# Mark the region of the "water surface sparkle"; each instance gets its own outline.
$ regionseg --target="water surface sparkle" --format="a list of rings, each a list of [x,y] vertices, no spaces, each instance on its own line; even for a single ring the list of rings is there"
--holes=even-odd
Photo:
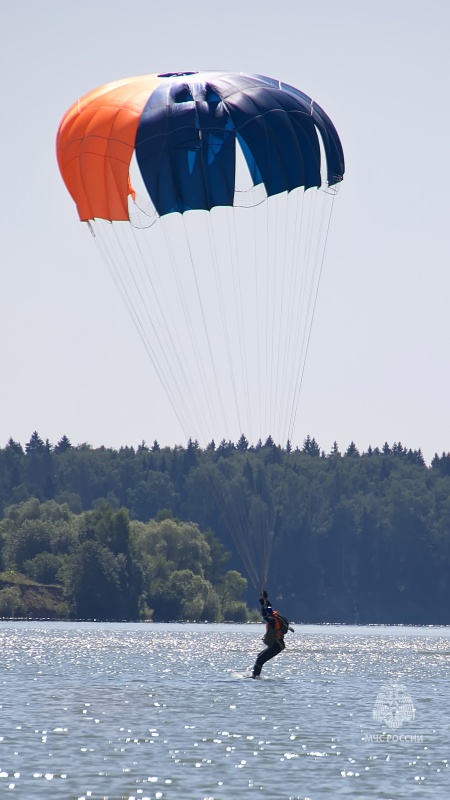
[[[230,800],[237,797],[296,800],[348,797],[400,799],[417,797],[447,800],[450,795],[449,704],[450,630],[443,628],[392,628],[329,626],[297,626],[295,635],[288,635],[286,652],[265,666],[260,681],[239,679],[261,647],[262,626],[2,622],[0,628],[0,797],[21,800],[63,797],[67,800]],[[377,695],[387,686],[408,694],[415,713],[396,728],[372,718]]]

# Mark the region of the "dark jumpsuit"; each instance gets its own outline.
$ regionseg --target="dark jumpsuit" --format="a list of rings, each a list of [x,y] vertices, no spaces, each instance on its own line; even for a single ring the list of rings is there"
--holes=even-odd
[[[258,654],[253,670],[252,677],[256,678],[260,675],[263,665],[268,661],[277,655],[285,649],[284,637],[280,636],[274,643],[273,645],[267,647]],[[273,630],[276,626],[274,617],[268,614],[267,608],[271,608],[269,601],[267,599],[267,605],[263,605],[261,608],[261,613],[264,620]]]

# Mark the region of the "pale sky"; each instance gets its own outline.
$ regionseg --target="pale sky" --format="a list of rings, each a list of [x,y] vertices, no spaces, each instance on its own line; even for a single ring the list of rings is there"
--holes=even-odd
[[[214,69],[260,73],[295,85],[319,103],[335,123],[343,145],[347,171],[334,205],[330,235],[293,443],[298,446],[309,433],[327,453],[336,439],[343,451],[353,439],[360,450],[396,441],[423,452],[428,462],[436,451],[450,451],[448,350],[450,345],[449,262],[450,193],[446,184],[449,172],[450,6],[447,0],[320,0],[277,3],[229,0],[226,4],[103,0],[44,0],[1,3],[0,58],[2,77],[0,260],[1,265],[0,364],[0,447],[11,437],[25,445],[34,430],[54,444],[65,434],[72,442],[117,447],[158,440],[161,445],[185,444],[185,439],[134,328],[61,179],[55,157],[55,137],[62,115],[79,96],[102,84],[128,76],[174,71]]]

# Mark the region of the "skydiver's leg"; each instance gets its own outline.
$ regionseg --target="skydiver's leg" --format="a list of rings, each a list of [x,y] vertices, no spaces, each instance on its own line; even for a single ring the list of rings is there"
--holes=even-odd
[[[285,649],[284,641],[281,640],[276,642],[270,647],[266,648],[258,654],[253,670],[253,677],[257,677],[261,674],[262,667],[265,663],[277,655]]]

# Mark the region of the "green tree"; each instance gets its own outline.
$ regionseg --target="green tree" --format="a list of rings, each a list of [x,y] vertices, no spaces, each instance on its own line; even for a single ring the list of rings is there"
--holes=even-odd
[[[63,561],[62,557],[43,551],[36,555],[33,559],[23,562],[23,569],[24,573],[36,581],[45,584],[53,584],[57,581],[60,571],[63,565]]]
[[[25,605],[22,600],[20,591],[18,587],[6,587],[0,590],[0,617],[8,618],[23,617],[26,613]]]
[[[238,572],[230,569],[218,583],[216,589],[217,594],[221,603],[223,617],[227,621],[242,622],[246,622],[248,617],[248,612],[245,603],[241,601],[241,597],[247,589],[247,580]]]
[[[248,450],[249,444],[248,440],[247,439],[243,433],[237,442],[236,449],[241,452],[245,452]]]
[[[314,437],[312,439],[308,434],[304,441],[302,450],[309,455],[314,456],[320,456],[320,447]]]
[[[198,621],[204,618],[204,609],[207,602],[211,603],[211,585],[199,575],[194,574],[190,569],[173,571],[165,585],[156,585],[149,594],[148,600],[149,604],[154,610],[154,619]]]
[[[0,521],[0,535],[4,542],[4,560],[7,567],[21,569],[25,562],[33,559],[42,552],[48,552],[56,555],[69,553],[78,543],[80,519],[70,512],[67,506],[57,504],[54,500],[42,504],[35,497],[17,505],[9,506],[5,511],[4,519]]]
[[[69,438],[65,435],[62,436],[62,437],[55,446],[54,451],[56,453],[63,453],[72,448],[71,442],[70,442]]]
[[[168,474],[156,472],[150,472],[145,481],[140,481],[136,487],[128,491],[128,501],[132,517],[144,521],[151,519],[156,516],[159,510],[163,508],[172,508],[176,506],[178,499],[174,486]]]
[[[71,559],[66,578],[68,594],[71,598],[74,615],[80,619],[96,619],[105,620],[121,618],[121,605],[119,573],[119,564],[111,551],[97,541],[87,540],[82,543]]]

